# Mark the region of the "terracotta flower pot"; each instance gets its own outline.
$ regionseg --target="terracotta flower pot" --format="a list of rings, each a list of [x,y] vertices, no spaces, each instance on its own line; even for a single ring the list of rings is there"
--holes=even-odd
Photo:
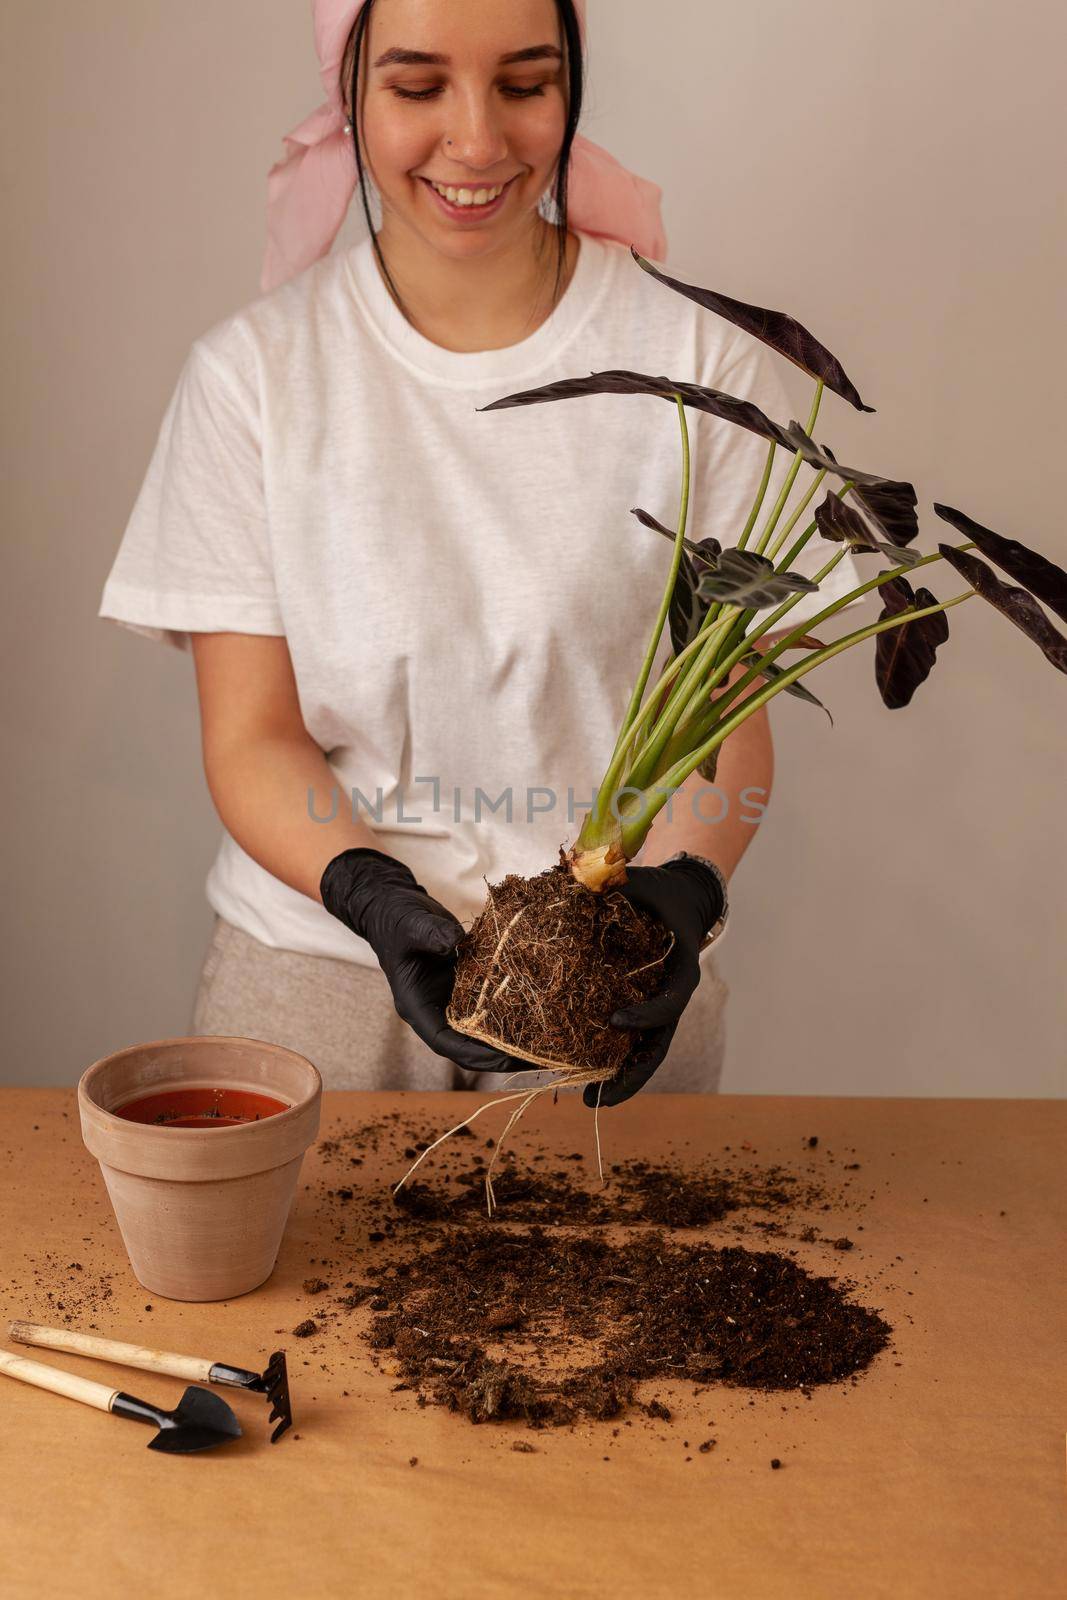
[[[146,1290],[175,1300],[212,1301],[244,1294],[264,1282],[273,1270],[292,1203],[304,1153],[318,1135],[322,1083],[316,1067],[284,1047],[244,1038],[200,1036],[138,1044],[101,1059],[87,1069],[78,1085],[82,1140],[98,1160],[134,1273]],[[258,1121],[209,1129],[171,1127],[133,1122],[114,1114],[118,1106],[162,1090],[196,1085],[250,1089],[288,1102],[288,1109]]]

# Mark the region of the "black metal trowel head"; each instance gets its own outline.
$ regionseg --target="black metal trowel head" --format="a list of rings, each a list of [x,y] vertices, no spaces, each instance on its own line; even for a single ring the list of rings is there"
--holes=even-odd
[[[185,1454],[212,1448],[241,1436],[242,1431],[234,1412],[220,1397],[201,1387],[189,1386],[172,1412],[150,1404],[120,1391],[112,1398],[111,1413],[157,1426],[159,1431],[149,1443],[148,1448],[167,1453]]]

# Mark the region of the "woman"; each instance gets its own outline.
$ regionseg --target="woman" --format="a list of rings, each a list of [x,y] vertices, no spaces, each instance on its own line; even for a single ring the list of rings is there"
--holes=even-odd
[[[486,882],[546,869],[578,828],[607,762],[662,593],[667,546],[628,516],[637,504],[670,521],[678,504],[678,434],[661,400],[608,397],[480,414],[478,408],[520,388],[612,366],[679,375],[752,399],[778,418],[789,406],[764,347],[643,274],[627,247],[664,261],[658,190],[576,135],[581,104],[583,7],[572,0],[323,0],[312,7],[328,103],[289,136],[289,158],[272,171],[264,294],[193,341],[99,613],[194,653],[207,781],[226,833],[206,886],[216,920],[195,1004],[193,1031],[269,1038],[309,1055],[330,1087],[490,1087],[520,1063],[446,1026],[457,940],[484,903]],[[752,836],[772,776],[770,734],[764,712],[748,720],[724,746],[716,782],[721,819],[691,804],[694,780],[659,815],[624,892],[662,917],[676,937],[664,992],[612,1022],[641,1028],[640,1043],[602,1101],[617,1104],[652,1077],[656,1089],[715,1090],[722,1068],[726,987],[706,946],[726,917],[726,882]],[[763,468],[763,441],[701,414],[693,432],[693,516],[729,543],[743,525]],[[363,244],[328,254],[357,181],[371,234]],[[847,559],[815,600],[819,606],[857,581]],[[814,540],[800,569],[812,573],[828,549]],[[368,201],[368,174],[381,197],[377,233]]]

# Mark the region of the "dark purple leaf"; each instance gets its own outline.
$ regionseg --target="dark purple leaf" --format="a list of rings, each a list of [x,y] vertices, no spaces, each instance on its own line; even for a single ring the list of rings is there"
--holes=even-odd
[[[708,536],[698,542],[683,536],[683,548],[695,557],[698,569],[702,566],[714,566],[721,551],[721,543],[713,537]],[[631,513],[645,526],[664,535],[673,544],[676,539],[676,532],[671,530],[661,523],[649,513],[640,508],[631,508]]]
[[[937,648],[948,639],[949,631],[945,613],[938,612],[876,635],[876,681],[883,701],[889,709],[902,708],[909,703],[916,689],[929,675],[935,664]],[[877,620],[882,621],[913,608],[939,604],[936,597],[924,587],[914,591],[904,578],[895,576],[879,587],[879,592],[885,602]]]
[[[676,532],[669,529],[648,512],[639,507],[633,507],[630,511],[643,525],[662,534],[673,542],[676,538]],[[694,544],[686,538],[683,542],[687,548],[692,549]]]
[[[824,710],[833,726],[833,718],[823,703],[802,683],[798,680],[786,686],[785,692],[799,698]],[[790,669],[780,667],[776,662],[761,661],[760,674],[773,682]],[[762,653],[754,650],[740,659],[745,663],[753,663],[759,661]]]
[[[1037,603],[1026,590],[1003,584],[991,568],[970,553],[939,542],[939,552],[973,587],[980,596],[985,599],[1025,633],[1042,651],[1048,660],[1061,671],[1067,673],[1067,639],[1055,629]]]
[[[692,561],[683,551],[669,605],[668,622],[672,646],[676,656],[697,636],[708,609],[708,602],[698,594],[697,577]]]
[[[587,377],[562,380],[504,397],[476,409],[480,412],[599,394],[649,394],[675,403],[675,396],[679,395],[685,404],[741,427],[791,452],[795,448],[785,429],[767,417],[754,403],[694,384],[641,374],[621,369],[593,372]]]
[[[788,448],[799,452],[809,465],[832,473],[844,480],[851,480],[856,486],[850,492],[893,545],[906,545],[918,535],[917,496],[913,485],[905,481],[890,480],[857,469],[841,467],[829,447],[816,445],[796,421],[791,421],[786,432]]]
[[[850,507],[844,504],[837,494],[831,493],[815,510],[815,520],[822,538],[837,542],[846,541],[855,553],[875,552],[885,554],[895,565],[914,566],[922,559],[921,552],[876,539],[864,519]]]
[[[863,518],[844,503],[836,493],[830,492],[815,511],[815,520],[822,538],[836,542],[847,542],[855,547],[870,550],[878,548],[875,539]]]
[[[792,453],[797,451],[808,464],[854,482],[858,486],[852,492],[887,538],[896,545],[905,545],[918,534],[915,489],[910,483],[884,479],[877,475],[839,466],[830,451],[816,445],[794,419],[786,429],[766,416],[755,403],[691,383],[650,376],[622,369],[593,372],[587,377],[561,380],[530,390],[520,391],[475,409],[481,412],[600,394],[648,394],[676,403],[676,395],[686,405],[741,427]]]
[[[675,391],[684,387],[663,376],[655,377],[622,369],[609,369],[596,372],[590,372],[589,376],[557,380],[535,388],[517,392],[477,408],[479,412],[600,394],[646,393],[673,400]]]
[[[907,481],[882,480],[858,486],[848,491],[852,498],[856,499],[878,527],[884,532],[889,542],[896,547],[904,547],[918,535],[917,500],[914,486]]]
[[[961,511],[936,503],[933,508],[936,514],[974,542],[986,557],[1015,579],[1036,598],[1046,603],[1059,616],[1067,622],[1067,572],[1043,556],[1016,540],[1002,536],[976,523]]]
[[[787,314],[750,305],[714,291],[694,287],[664,274],[631,246],[632,257],[647,273],[668,287],[727,320],[763,342],[861,411],[871,412],[875,409],[864,404],[835,356],[805,328]]]
[[[701,572],[715,567],[721,547],[716,539],[709,537],[699,541],[683,538],[683,549],[668,612],[668,625],[675,655],[679,654],[696,636],[707,613],[709,602],[698,595],[697,586]],[[642,508],[631,508],[632,512],[643,525],[661,534],[674,545],[677,535]]]
[[[717,568],[704,572],[699,581],[698,592],[701,598],[733,604],[742,604],[748,609],[756,610],[780,603],[796,592],[818,592],[818,584],[802,574],[776,571],[771,560],[755,552],[731,547],[722,551]]]

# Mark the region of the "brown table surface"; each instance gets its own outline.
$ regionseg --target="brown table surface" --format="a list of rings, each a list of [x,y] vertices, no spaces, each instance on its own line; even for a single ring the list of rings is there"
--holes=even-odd
[[[856,1295],[894,1325],[894,1342],[858,1380],[797,1395],[680,1387],[670,1423],[639,1413],[616,1437],[604,1422],[534,1433],[513,1424],[478,1425],[391,1389],[395,1371],[355,1337],[362,1311],[339,1332],[301,1342],[289,1332],[313,1307],[301,1284],[325,1257],[330,1278],[358,1277],[380,1250],[358,1226],[337,1242],[336,1167],[310,1151],[276,1272],[262,1289],[231,1302],[197,1306],[150,1296],[131,1275],[97,1167],[82,1147],[72,1090],[6,1090],[0,1094],[2,1312],[55,1323],[56,1271],[80,1260],[87,1287],[114,1273],[110,1301],[73,1319],[117,1337],[255,1367],[279,1344],[289,1350],[296,1421],[294,1431],[270,1447],[260,1397],[224,1390],[245,1427],[243,1439],[217,1452],[179,1459],[145,1451],[146,1430],[0,1377],[0,1594],[18,1596],[303,1597],[660,1596],[773,1597],[1035,1597],[1062,1594],[1065,1570],[1064,1451],[1067,1393],[1064,1292],[1067,1103],[1030,1101],[644,1096],[601,1119],[606,1159],[676,1150],[819,1175],[841,1198],[830,1213],[814,1211],[821,1241],[771,1240],[811,1269],[856,1280]],[[397,1110],[442,1131],[485,1097],[331,1093],[325,1097],[322,1138]],[[573,1096],[536,1106],[513,1143],[520,1162],[538,1142],[560,1153],[591,1149],[591,1117]],[[178,1381],[44,1351],[45,1359],[172,1406]],[[343,1182],[381,1185],[404,1170],[394,1157],[368,1161]],[[766,1249],[734,1216],[703,1235]],[[836,1232],[856,1241],[847,1257],[827,1244]],[[505,1114],[495,1107],[482,1121],[498,1133]],[[697,1453],[712,1418],[716,1449]],[[517,1438],[535,1441],[536,1454],[512,1451]]]

